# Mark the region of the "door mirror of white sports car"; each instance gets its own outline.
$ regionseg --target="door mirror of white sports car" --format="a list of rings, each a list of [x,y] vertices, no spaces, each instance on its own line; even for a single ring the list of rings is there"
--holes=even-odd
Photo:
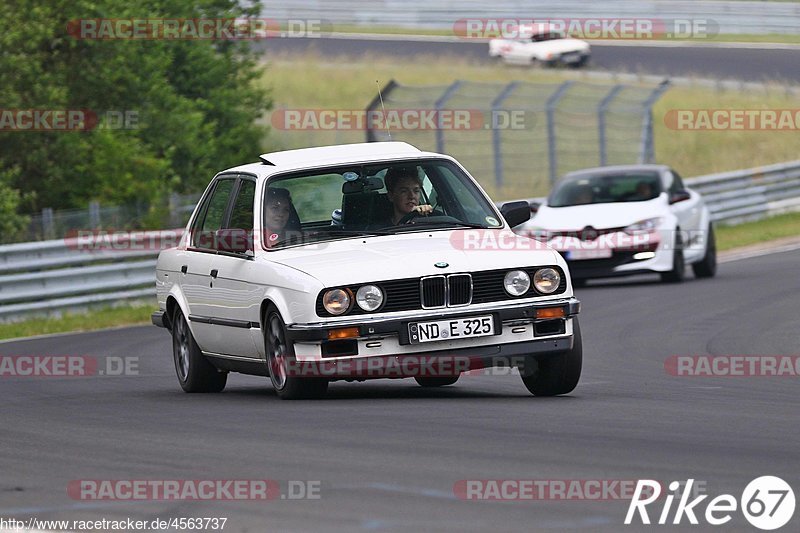
[[[253,249],[251,239],[251,233],[243,229],[233,228],[229,228],[217,230],[215,233],[215,239],[216,249],[223,252],[244,253]]]
[[[512,228],[529,220],[531,213],[531,208],[527,201],[516,201],[503,204],[500,208],[501,213],[505,219]]]
[[[689,192],[685,190],[680,190],[671,193],[669,199],[669,203],[672,204],[688,200],[692,197]]]

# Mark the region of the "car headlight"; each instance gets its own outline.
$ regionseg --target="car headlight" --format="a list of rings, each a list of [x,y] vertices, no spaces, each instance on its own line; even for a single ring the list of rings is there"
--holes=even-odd
[[[351,297],[347,290],[339,289],[333,289],[325,292],[323,296],[323,306],[327,312],[333,315],[341,315],[347,312],[351,305]]]
[[[380,288],[374,285],[364,285],[359,288],[356,293],[356,302],[362,310],[370,312],[374,311],[380,307],[384,300],[384,296]]]
[[[520,296],[526,293],[530,287],[530,278],[528,274],[521,270],[515,270],[507,273],[504,278],[504,287],[507,293],[513,296]]]
[[[551,294],[557,290],[561,282],[561,276],[558,271],[552,268],[543,268],[536,271],[533,282],[537,291],[544,294]]]
[[[627,234],[632,234],[645,232],[649,232],[653,231],[659,227],[662,221],[662,217],[657,217],[639,221],[626,227],[622,230]]]

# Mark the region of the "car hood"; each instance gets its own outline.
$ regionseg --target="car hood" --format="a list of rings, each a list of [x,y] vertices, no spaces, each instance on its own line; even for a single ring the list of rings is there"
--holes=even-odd
[[[324,242],[267,253],[267,259],[296,269],[314,277],[328,287],[373,281],[408,278],[430,275],[488,270],[538,265],[559,265],[565,267],[559,254],[549,249],[543,249],[537,242],[504,230],[467,230],[424,232],[386,236],[356,238]],[[436,267],[437,263],[447,263],[446,267]]]
[[[541,205],[535,217],[522,226],[522,230],[540,229],[555,230],[580,230],[589,225],[597,229],[624,227],[645,219],[664,216],[663,198],[656,198],[648,201],[638,202],[606,203],[553,208],[546,205]]]

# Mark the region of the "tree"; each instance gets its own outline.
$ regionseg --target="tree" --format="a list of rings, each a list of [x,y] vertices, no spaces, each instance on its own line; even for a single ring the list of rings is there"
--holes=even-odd
[[[15,209],[39,210],[43,207],[63,208],[84,207],[92,200],[114,204],[163,201],[170,191],[199,191],[219,169],[253,159],[266,131],[254,121],[272,106],[268,94],[254,83],[262,75],[249,40],[102,40],[77,38],[69,33],[80,19],[220,19],[256,17],[260,6],[248,7],[235,0],[54,0],[45,4],[35,0],[5,0],[0,7],[0,111],[29,110],[87,110],[86,118],[98,117],[100,124],[88,131],[4,131],[0,121],[0,182],[17,191]],[[127,128],[114,128],[120,117],[128,119]]]

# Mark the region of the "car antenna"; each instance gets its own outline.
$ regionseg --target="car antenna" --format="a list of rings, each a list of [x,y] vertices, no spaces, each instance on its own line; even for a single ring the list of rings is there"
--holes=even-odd
[[[382,113],[388,136],[390,142],[392,139],[390,131],[385,109],[380,85],[379,80],[376,80],[376,84],[378,87],[378,92],[382,110]]]

